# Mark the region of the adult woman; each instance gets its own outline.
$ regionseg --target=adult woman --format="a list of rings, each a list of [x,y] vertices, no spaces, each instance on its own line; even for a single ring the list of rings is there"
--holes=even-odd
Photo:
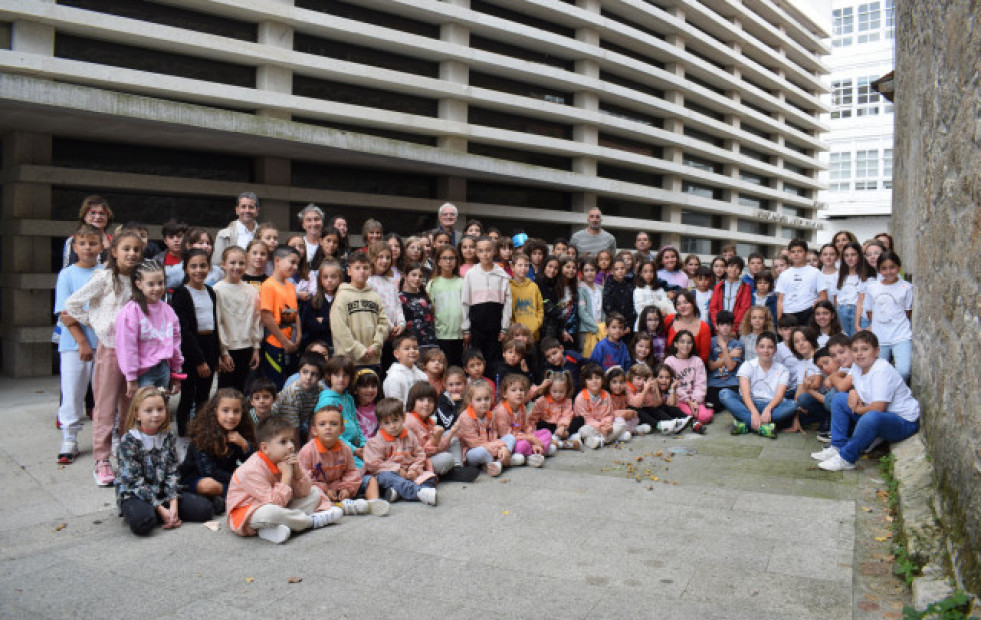
[[[850,231],[843,230],[836,233],[832,239],[832,243],[837,251],[840,258],[841,255],[845,246],[851,243],[858,243],[857,237]]]
[[[700,358],[707,363],[711,349],[711,329],[707,322],[700,320],[694,292],[685,290],[678,292],[675,302],[676,313],[665,317],[666,337],[666,347],[670,347],[676,335],[682,331],[689,331],[694,335],[695,343],[695,350]]]
[[[83,199],[79,214],[79,224],[90,224],[102,232],[104,248],[108,248],[111,242],[111,236],[107,232],[113,218],[113,213],[105,199],[97,195],[91,195]],[[73,235],[66,239],[62,253],[62,269],[77,262],[78,258],[72,249]],[[98,263],[102,262],[105,252],[104,251],[99,255]]]
[[[309,264],[313,259],[319,246],[323,224],[324,213],[317,205],[310,203],[299,212],[298,218],[304,231],[304,238],[306,257]]]

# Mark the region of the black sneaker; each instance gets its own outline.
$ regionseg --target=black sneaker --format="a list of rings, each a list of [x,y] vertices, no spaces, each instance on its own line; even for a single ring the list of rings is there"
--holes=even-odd
[[[816,433],[816,437],[819,442],[827,444],[831,442],[831,435],[830,431],[820,431]]]

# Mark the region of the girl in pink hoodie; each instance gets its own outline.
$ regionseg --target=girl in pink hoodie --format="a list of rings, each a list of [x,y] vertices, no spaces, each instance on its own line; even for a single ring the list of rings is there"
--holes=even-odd
[[[693,416],[698,423],[705,424],[711,422],[714,413],[704,405],[707,389],[707,375],[704,363],[698,355],[692,355],[695,344],[694,337],[690,331],[684,330],[677,334],[673,342],[674,354],[666,358],[664,363],[673,370],[677,378],[677,388],[678,406],[686,415]]]
[[[115,337],[116,354],[120,371],[126,380],[126,397],[132,397],[139,387],[153,386],[169,389],[174,394],[180,389],[180,381],[172,376],[181,372],[183,362],[179,321],[173,309],[162,301],[165,288],[163,267],[156,261],[144,260],[133,268],[131,274],[133,291],[132,298],[118,313]]]

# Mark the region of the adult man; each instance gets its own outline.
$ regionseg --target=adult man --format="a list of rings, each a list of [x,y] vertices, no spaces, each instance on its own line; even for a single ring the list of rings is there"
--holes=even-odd
[[[589,254],[596,255],[602,250],[606,249],[615,252],[616,248],[616,241],[613,235],[601,229],[602,214],[599,208],[591,208],[587,216],[587,228],[573,234],[570,240],[570,244],[576,247],[580,257]]]
[[[460,233],[455,230],[455,226],[458,218],[458,210],[456,206],[446,201],[438,210],[438,224],[433,234],[440,232],[445,232],[450,235],[451,243],[455,248],[461,237]]]
[[[319,246],[323,225],[324,213],[317,205],[310,203],[299,212],[298,217],[301,223],[301,228],[305,231],[304,239],[306,250],[307,262],[312,260]]]
[[[237,198],[235,211],[238,219],[231,222],[229,226],[219,231],[216,235],[212,260],[213,265],[220,266],[223,252],[228,247],[235,245],[245,249],[253,238],[257,225],[256,219],[259,211],[257,196],[252,192],[243,192]]]
[[[635,247],[636,251],[644,254],[649,260],[653,260],[657,254],[652,249],[652,245],[649,233],[645,231],[639,231],[636,236],[635,241]]]

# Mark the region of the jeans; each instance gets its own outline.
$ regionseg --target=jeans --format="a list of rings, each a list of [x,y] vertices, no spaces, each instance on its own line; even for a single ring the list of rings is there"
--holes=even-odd
[[[838,306],[837,311],[838,317],[843,331],[850,339],[856,331],[854,326],[855,320],[856,304],[843,304]]]
[[[479,466],[488,464],[497,460],[494,455],[489,452],[485,447],[475,447],[467,451],[466,456],[466,461],[468,465]],[[504,442],[509,452],[513,454],[516,443],[514,436],[509,434],[499,439]]]
[[[725,389],[720,392],[720,400],[728,411],[739,421],[751,426],[752,416],[750,410],[745,405],[739,392],[729,389]],[[785,399],[772,410],[770,422],[777,423],[789,418],[795,413],[797,405],[793,400]],[[756,409],[760,412],[770,403],[767,399],[752,399]]]
[[[376,478],[381,489],[385,489],[394,488],[401,498],[411,501],[416,501],[418,498],[418,493],[422,488],[435,486],[436,482],[435,478],[430,478],[421,484],[417,484],[411,481],[406,479],[394,472],[386,471],[376,473]]]
[[[153,386],[166,389],[170,386],[170,367],[168,361],[162,361],[149,369],[146,373],[138,377],[138,387]]]
[[[879,358],[889,361],[891,352],[892,358],[892,362],[898,372],[902,377],[905,383],[909,384],[911,372],[912,340],[905,340],[889,345],[880,344],[880,349]]]
[[[916,433],[919,427],[919,420],[911,422],[892,412],[869,411],[861,416],[855,413],[848,407],[848,393],[840,393],[834,396],[832,407],[831,432],[832,436],[832,446],[838,449],[840,457],[850,463],[855,463],[863,451],[878,437],[890,442],[901,441]],[[855,427],[850,439],[848,433],[852,422],[855,422]]]
[[[818,422],[820,426],[819,430],[827,430],[829,422],[829,414],[824,404],[808,393],[803,393],[797,400],[797,406],[805,411],[799,415],[799,419],[802,426],[806,426],[813,423]]]

